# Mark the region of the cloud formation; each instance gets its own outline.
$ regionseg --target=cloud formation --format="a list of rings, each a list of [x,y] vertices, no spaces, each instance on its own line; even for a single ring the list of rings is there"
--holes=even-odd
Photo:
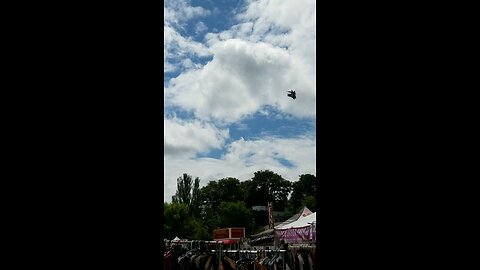
[[[166,90],[168,105],[174,105],[193,112],[201,119],[211,119],[230,122],[234,122],[255,112],[265,105],[271,105],[286,113],[292,114],[299,117],[314,117],[316,112],[315,74],[307,74],[300,60],[290,55],[287,50],[273,46],[267,43],[253,43],[236,39],[230,39],[225,41],[216,43],[211,47],[214,56],[212,61],[200,69],[189,71],[171,80]],[[296,89],[298,98],[293,102],[285,96],[288,89]]]
[[[179,71],[191,68],[196,65],[188,64],[192,61],[188,58],[197,57],[205,57],[211,55],[208,48],[203,44],[181,34],[186,22],[197,17],[204,17],[210,15],[211,12],[201,7],[194,7],[190,5],[188,1],[184,0],[177,1],[167,0],[164,4],[164,72],[172,72]],[[205,31],[206,29],[199,23],[198,27],[199,31]]]
[[[229,132],[225,129],[221,130],[209,123],[202,122],[198,120],[188,121],[175,118],[168,119],[164,117],[164,156],[171,157],[193,157],[198,153],[202,153],[207,152],[213,149],[218,149],[222,147],[225,141],[229,136]]]
[[[197,118],[230,122],[237,121],[255,112],[265,105],[271,105],[286,113],[299,117],[315,117],[316,109],[316,70],[315,1],[282,1],[281,4],[264,0],[249,3],[244,13],[238,15],[237,20],[244,20],[230,29],[217,33],[210,33],[205,36],[208,48],[202,48],[206,55],[209,51],[214,58],[201,69],[190,70],[171,80],[166,88],[166,106],[176,106],[195,113]],[[297,90],[298,98],[294,103],[285,98],[286,91],[291,89]]]
[[[165,14],[164,29],[164,72],[168,74],[164,86],[164,105],[169,114],[164,116],[164,200],[169,202],[176,189],[176,179],[184,173],[201,178],[201,187],[211,181],[231,176],[243,180],[250,179],[255,171],[269,169],[292,181],[298,180],[299,175],[307,173],[316,174],[316,140],[311,128],[281,126],[271,129],[257,128],[255,136],[251,136],[253,127],[246,124],[256,119],[259,114],[273,120],[267,124],[272,126],[275,119],[293,119],[305,122],[308,127],[316,117],[316,4],[314,0],[255,0],[239,1],[227,11],[218,6],[211,9],[195,6],[188,0],[166,0],[164,7]],[[227,29],[215,29],[221,25],[216,23],[209,24],[208,16],[231,16],[231,12],[237,12],[227,20],[235,22]],[[298,95],[296,100],[286,97],[286,90],[295,89]],[[253,139],[232,138],[231,133],[241,132]],[[280,132],[293,128],[298,132],[290,132],[290,138]],[[214,150],[215,156],[209,155]]]
[[[314,137],[300,137],[298,138],[264,138],[256,140],[246,141],[243,139],[236,140],[227,146],[227,152],[219,158],[188,158],[174,157],[164,158],[164,182],[165,186],[164,195],[164,201],[170,201],[176,190],[176,179],[185,173],[201,179],[201,186],[205,186],[210,180],[218,180],[225,177],[235,177],[242,181],[251,179],[253,173],[259,170],[271,170],[281,175],[286,179],[292,181],[297,181],[300,174],[316,174],[316,163],[315,159],[316,151],[316,143]],[[280,160],[285,160],[292,164],[292,166],[285,166]]]

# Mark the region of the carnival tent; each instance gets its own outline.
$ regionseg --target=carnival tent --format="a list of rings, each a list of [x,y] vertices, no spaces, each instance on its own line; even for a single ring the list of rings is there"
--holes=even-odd
[[[295,221],[278,227],[275,227],[275,229],[280,229],[299,228],[309,226],[314,222],[316,222],[316,212],[309,215],[301,217]]]
[[[250,244],[253,245],[273,245],[274,237],[274,229],[266,229],[266,230],[257,234],[249,236],[251,241]],[[304,207],[296,214],[291,217],[285,221],[274,226],[275,229],[278,229],[291,223],[296,221],[301,218],[305,217],[311,214],[313,212],[306,207]]]
[[[283,241],[290,244],[302,244],[314,242],[316,241],[316,212],[311,214],[300,218],[296,221],[285,225],[280,228],[275,228],[274,235],[274,239],[279,242]]]

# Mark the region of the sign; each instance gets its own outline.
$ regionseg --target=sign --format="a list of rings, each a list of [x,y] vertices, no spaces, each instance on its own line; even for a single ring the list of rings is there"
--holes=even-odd
[[[272,202],[268,202],[268,209],[269,225],[269,229],[273,229],[274,227],[273,210]]]
[[[244,238],[245,236],[245,228],[230,228],[230,238]]]
[[[267,207],[265,206],[261,206],[262,205],[258,206],[252,206],[252,210],[255,211],[267,211]]]
[[[215,229],[213,233],[213,239],[225,239],[229,238],[229,233],[230,235],[229,229]]]
[[[245,228],[224,228],[220,229],[215,229],[213,232],[213,238],[214,240],[227,239],[237,239],[244,238],[245,236]]]

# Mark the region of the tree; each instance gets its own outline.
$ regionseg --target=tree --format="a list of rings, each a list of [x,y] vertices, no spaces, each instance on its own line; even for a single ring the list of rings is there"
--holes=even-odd
[[[220,198],[218,195],[218,183],[215,181],[210,181],[207,185],[201,188],[200,191],[199,198],[200,202],[204,208],[208,208],[212,210],[213,212],[219,206],[220,202]]]
[[[281,176],[269,170],[259,171],[255,172],[251,183],[246,184],[243,186],[248,188],[248,193],[246,197],[248,203],[247,206],[262,205],[266,206],[268,202],[273,202],[273,205],[276,210],[281,211],[285,208],[288,197],[291,190],[291,185],[290,181],[286,180]]]
[[[218,226],[222,228],[227,227],[245,227],[246,234],[250,234],[251,230],[251,221],[252,215],[251,210],[246,207],[245,202],[241,201],[235,202],[222,202],[218,209],[217,218],[217,222]]]
[[[209,229],[199,220],[195,218],[191,217],[187,219],[184,229],[186,232],[186,239],[201,240],[214,240],[212,239],[212,235],[213,234],[209,233]]]
[[[192,186],[192,177],[184,172],[183,177],[179,177],[177,180],[177,189],[176,193],[172,198],[172,202],[177,203],[181,203],[185,204],[189,206],[190,213],[195,217],[199,217],[200,213],[199,202],[199,187],[200,179],[196,176],[195,181]]]
[[[311,210],[312,212],[316,212],[316,197],[311,195],[307,195],[301,200],[302,206],[304,206]]]
[[[233,202],[242,201],[243,199],[243,195],[242,190],[240,186],[240,180],[232,177],[229,177],[218,180],[217,191],[218,196],[220,197],[220,201],[227,202]]]
[[[186,238],[188,233],[185,227],[190,217],[189,212],[188,205],[182,203],[178,203],[174,202],[170,203],[164,202],[164,231],[166,239],[172,239],[175,237]]]
[[[210,181],[206,186],[201,188],[199,202],[206,207],[210,207],[213,212],[217,212],[216,211],[221,202],[230,202],[243,201],[244,199],[243,192],[240,184],[240,180],[231,177],[227,177],[216,181]]]
[[[196,220],[200,226],[197,226],[195,231],[194,232],[194,237],[191,239],[206,240],[213,240],[213,235],[212,237],[213,231],[211,230],[209,230],[207,226]]]
[[[310,206],[313,206],[313,209],[307,206],[311,211],[316,212],[316,195],[317,185],[316,176],[309,174],[303,174],[299,176],[299,181],[292,183],[293,189],[289,203],[289,208],[292,213],[296,213],[301,207],[306,206],[305,203],[302,203],[302,199],[304,199],[309,196],[311,196],[309,203]]]
[[[253,206],[267,206],[268,202],[272,202],[274,211],[281,211],[285,210],[288,200],[288,196],[291,190],[291,182],[285,179],[280,175],[268,170],[263,171],[258,171],[254,173],[254,177],[250,180],[245,181],[241,183],[241,188],[244,193],[244,199],[249,210]],[[263,211],[253,211],[252,214],[254,222],[252,226],[253,231],[255,231],[260,227],[267,225],[269,221],[267,212]]]
[[[251,196],[250,193],[250,192],[255,190],[255,183],[251,180],[247,180],[240,183],[240,187],[242,192],[242,201],[245,201],[247,206],[247,207],[251,208],[254,205],[253,202],[249,201]]]
[[[201,215],[200,213],[202,224],[206,227],[209,232],[213,232],[213,229],[217,228],[215,216],[216,214],[216,210],[220,203],[220,199],[217,195],[217,187],[218,185],[216,181],[210,181],[208,184],[200,189],[199,199],[200,203],[201,211]]]
[[[189,208],[187,204],[181,203],[170,203],[164,202],[164,231],[166,239],[173,239],[174,237],[178,237],[184,239],[209,240],[212,238],[207,227],[203,225],[201,221],[194,217],[189,214]]]
[[[244,201],[244,196],[243,192],[241,188],[240,180],[231,177],[227,177],[216,181],[211,181],[205,186],[201,188],[199,198],[201,210],[201,219],[203,223],[209,231],[212,231],[219,226],[217,217],[218,215],[218,208],[222,202],[233,202]]]

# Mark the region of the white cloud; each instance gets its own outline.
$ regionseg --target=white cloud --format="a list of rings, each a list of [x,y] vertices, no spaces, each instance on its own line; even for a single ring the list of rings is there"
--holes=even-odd
[[[202,33],[206,31],[207,29],[208,31],[208,27],[204,24],[206,23],[200,22],[198,22],[195,27],[195,31],[197,35]]]
[[[203,119],[214,119],[231,122],[236,121],[255,112],[265,105],[272,105],[287,113],[302,117],[314,117],[316,112],[315,74],[304,68],[303,61],[293,56],[285,49],[275,47],[267,43],[253,43],[236,39],[230,39],[225,41],[217,42],[210,48],[215,57],[201,69],[184,73],[171,80],[166,90],[170,94],[167,105],[175,105],[195,112],[196,116]],[[297,99],[293,100],[287,97],[285,92],[290,89],[295,89],[297,93]]]
[[[195,7],[191,5],[191,1],[185,0],[164,0],[164,20],[169,23],[178,26],[176,27],[181,27],[180,23],[181,24],[192,19],[196,17],[202,17],[210,15],[211,11],[199,6],[195,6]]]
[[[286,179],[292,181],[297,181],[300,174],[308,173],[316,175],[316,163],[315,159],[316,151],[316,145],[315,138],[305,137],[301,138],[264,138],[259,140],[247,141],[241,139],[231,143],[228,147],[227,153],[219,159],[209,158],[196,158],[184,159],[176,157],[174,158],[164,158],[164,201],[171,201],[171,196],[176,192],[176,179],[184,173],[201,178],[201,186],[205,186],[210,180],[218,180],[225,177],[235,177],[242,181],[247,180],[253,177],[253,173],[260,170],[271,170],[281,175]],[[286,159],[294,165],[291,169],[279,163],[278,158]]]
[[[208,152],[209,150],[221,148],[225,141],[229,136],[228,130],[220,130],[211,124],[202,122],[197,120],[187,121],[175,118],[170,119],[164,118],[164,157],[194,157],[197,153]]]
[[[265,105],[275,106],[282,111],[298,117],[315,117],[316,95],[316,21],[315,0],[295,0],[275,1],[261,0],[249,2],[243,13],[236,15],[240,23],[218,34],[210,33],[205,36],[207,41],[199,51],[205,54],[212,53],[214,58],[202,68],[192,71],[183,73],[170,81],[167,87],[169,101],[166,105],[174,105],[194,112],[196,117],[231,122],[236,121],[257,111]],[[288,89],[297,90],[297,100],[293,101],[285,96]]]
[[[173,27],[165,25],[164,28],[164,72],[171,72],[176,70],[172,62],[178,62],[182,63],[186,59],[190,57],[205,57],[211,55],[209,49],[203,44],[195,41],[188,37],[185,37],[178,33]]]
[[[207,16],[211,14],[211,12],[201,7],[194,7],[190,5],[189,1],[184,0],[180,1],[167,1],[164,4],[164,12],[165,16],[164,21],[164,72],[170,72],[177,71],[178,67],[173,63],[184,63],[185,58],[194,56],[203,57],[210,55],[209,49],[203,44],[195,41],[190,37],[185,37],[180,33],[184,28],[185,23],[194,18]],[[180,66],[188,70],[189,66]],[[199,26],[202,31],[207,30]]]
[[[198,42],[182,34],[189,20],[222,12],[216,8],[211,12],[199,7],[192,7],[189,0],[167,0],[165,4],[164,45],[164,72],[181,71],[180,75],[164,83],[164,104],[167,109],[179,109],[193,113],[195,119],[190,121],[164,117],[164,165],[165,201],[170,201],[176,189],[176,179],[184,173],[200,178],[202,187],[210,180],[217,180],[229,176],[244,180],[250,179],[255,171],[269,169],[289,180],[296,181],[299,175],[306,173],[316,174],[316,146],[315,137],[281,138],[263,137],[252,140],[240,139],[226,144],[229,137],[228,124],[235,124],[249,132],[249,128],[239,120],[257,113],[273,118],[316,117],[316,4],[314,0],[247,0],[243,9],[238,9],[240,1],[234,9],[243,11],[235,17],[237,24],[218,33],[206,33],[205,31],[218,31],[214,28],[209,30],[204,22],[199,22],[193,26],[196,34],[205,34],[205,43]],[[205,153],[213,149],[228,149],[220,158],[198,158],[198,153]],[[296,89],[297,100],[286,97],[286,90]],[[210,62],[200,64],[197,57],[213,56]],[[264,107],[271,107],[280,113],[272,113]],[[285,166],[280,160],[286,160],[294,166]]]
[[[306,60],[306,64],[315,64],[316,26],[316,2],[311,0],[261,0],[259,1],[251,1],[244,11],[236,16],[239,23],[230,29],[224,31],[218,35],[220,39],[237,38],[254,42],[262,41],[277,46],[288,47],[290,53]]]

